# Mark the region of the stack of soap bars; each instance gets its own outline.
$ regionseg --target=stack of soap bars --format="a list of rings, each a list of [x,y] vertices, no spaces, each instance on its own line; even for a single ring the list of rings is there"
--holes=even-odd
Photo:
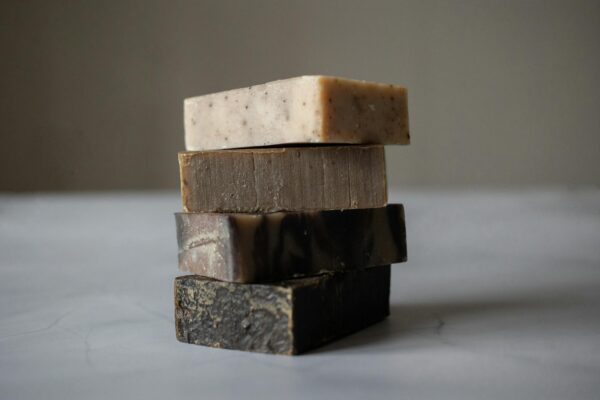
[[[222,348],[281,354],[298,354],[366,327],[387,317],[389,313],[390,264],[406,261],[406,236],[403,205],[387,203],[386,165],[383,144],[409,144],[406,90],[402,87],[321,76],[304,76],[235,90],[186,99],[184,109],[186,151],[179,154],[181,190],[184,212],[176,214],[180,271],[189,274],[175,279],[175,314],[177,339],[183,342]]]

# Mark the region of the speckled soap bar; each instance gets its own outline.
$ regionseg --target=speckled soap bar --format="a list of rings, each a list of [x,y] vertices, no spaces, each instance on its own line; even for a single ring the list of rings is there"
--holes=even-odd
[[[346,209],[380,207],[387,204],[386,166],[384,148],[380,145],[365,146],[331,146],[236,149],[179,153],[179,160],[183,209],[187,212],[261,212],[334,209]]]
[[[214,347],[259,352],[291,355],[301,353],[368,326],[389,316],[390,266],[381,267],[297,279],[271,284],[242,284],[223,282],[192,275],[175,278],[175,315],[177,339],[183,342]]]
[[[243,283],[258,282],[270,282],[334,271],[346,271],[406,261],[406,236],[403,205],[393,204],[385,207],[368,209],[301,212],[284,212],[261,214],[195,213],[176,213],[179,254],[179,267],[181,271],[226,281]]]
[[[254,86],[185,99],[184,104],[185,143],[187,150],[199,150],[256,147],[294,143],[409,144],[409,136],[406,88],[398,86],[324,76],[302,76]]]

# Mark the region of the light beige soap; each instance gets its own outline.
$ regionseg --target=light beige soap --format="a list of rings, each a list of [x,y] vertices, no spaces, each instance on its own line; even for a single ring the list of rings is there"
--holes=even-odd
[[[254,86],[190,98],[184,100],[185,145],[188,151],[251,147],[259,147],[284,144],[329,143],[370,144],[409,144],[410,140],[408,122],[407,95],[405,87],[324,76],[302,76]]]

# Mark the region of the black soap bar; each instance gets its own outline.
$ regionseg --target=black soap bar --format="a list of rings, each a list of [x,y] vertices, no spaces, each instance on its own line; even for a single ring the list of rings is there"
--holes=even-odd
[[[407,261],[406,236],[403,205],[393,204],[385,207],[364,209],[269,213],[265,214],[195,213],[176,213],[179,254],[179,270],[220,280],[240,283],[273,282],[297,277],[314,275],[325,272],[352,270]]]
[[[292,355],[301,353],[366,327],[389,316],[390,269],[388,265],[373,268],[326,274],[270,284],[243,284],[219,281],[194,275],[178,277],[175,281],[175,315],[177,339],[182,342],[214,347],[257,352]]]

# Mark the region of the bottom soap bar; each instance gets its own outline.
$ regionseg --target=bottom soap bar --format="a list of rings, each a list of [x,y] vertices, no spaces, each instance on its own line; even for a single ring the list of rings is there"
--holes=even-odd
[[[267,284],[244,284],[218,281],[195,275],[178,277],[175,281],[175,315],[177,340],[184,342],[215,347],[278,354],[298,354],[365,327],[383,319],[389,315],[390,265],[328,274]]]

